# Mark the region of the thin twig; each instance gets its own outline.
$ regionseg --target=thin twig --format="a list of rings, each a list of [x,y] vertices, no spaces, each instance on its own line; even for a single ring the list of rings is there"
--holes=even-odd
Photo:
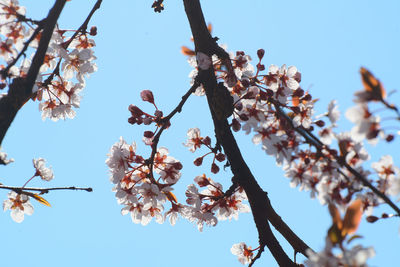
[[[35,39],[38,34],[43,28],[44,22],[45,24],[46,18],[39,23],[38,22],[38,26],[33,33],[29,39],[24,43],[24,47],[23,48],[19,53],[13,60],[11,63],[9,63],[5,69],[1,70],[0,74],[4,80],[5,77],[6,78],[11,67],[15,65],[21,56],[25,54],[25,52],[29,46],[30,43]]]
[[[153,170],[154,162],[155,155],[157,151],[157,147],[159,142],[160,137],[162,133],[169,125],[169,123],[172,117],[177,113],[182,111],[182,108],[186,101],[192,93],[194,93],[196,89],[200,86],[200,84],[196,76],[194,83],[190,89],[183,95],[181,100],[179,104],[177,106],[170,114],[163,118],[163,123],[157,134],[153,137],[152,143],[151,148],[152,146],[152,151],[150,156],[148,160],[146,161],[149,163],[150,175],[150,179],[154,180]]]
[[[66,187],[60,187],[46,188],[26,187],[16,187],[10,186],[0,185],[0,189],[12,190],[13,191],[17,193],[22,193],[22,195],[24,191],[36,191],[41,193],[39,194],[45,194],[50,192],[48,191],[61,190],[80,190],[90,192],[94,191],[93,190],[93,189],[89,187],[88,188],[74,187],[76,186]]]
[[[102,1],[103,0],[97,0],[97,1],[90,12],[88,16],[82,24],[68,40],[64,44],[64,49],[67,49],[71,43],[76,37],[79,33],[86,33],[87,28],[90,20],[96,10],[100,8]],[[60,58],[57,63],[56,68],[55,66],[54,70],[43,83],[43,86],[47,86],[51,82],[55,75],[59,75],[59,74],[62,58]]]
[[[345,168],[356,177],[356,179],[362,182],[364,186],[368,187],[372,191],[385,202],[394,210],[400,215],[400,208],[393,203],[385,194],[380,191],[374,186],[361,174],[352,167],[346,162],[340,159],[340,155],[333,155],[337,163],[341,164]],[[277,112],[278,112],[279,116],[284,118],[291,126],[293,130],[300,134],[307,142],[313,146],[318,150],[321,151],[325,145],[310,131],[299,127],[295,127],[291,118],[285,113],[277,102],[271,99],[271,101],[274,105]]]
[[[251,261],[248,267],[252,267],[256,260],[260,258],[262,253],[264,252],[265,245],[261,246],[260,247],[257,254],[256,255]]]

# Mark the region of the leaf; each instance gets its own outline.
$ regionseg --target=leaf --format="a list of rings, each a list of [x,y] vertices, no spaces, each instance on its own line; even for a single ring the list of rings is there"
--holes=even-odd
[[[208,23],[207,28],[210,34],[212,33],[212,24],[210,23]]]
[[[333,245],[334,244],[342,243],[343,239],[341,232],[338,227],[334,224],[329,228],[328,232],[328,236]]]
[[[195,51],[194,51],[191,49],[185,46],[182,46],[181,49],[181,53],[187,56],[193,56],[195,55]]]
[[[353,201],[351,205],[347,208],[346,213],[344,217],[343,222],[342,235],[345,236],[345,235],[354,233],[357,229],[360,223],[362,215],[362,203],[361,199],[356,199],[358,200]]]
[[[339,210],[337,208],[334,204],[330,203],[328,206],[329,211],[332,218],[333,224],[337,226],[338,229],[341,229],[343,224],[342,221]]]
[[[363,238],[363,236],[359,235],[354,235],[350,237],[347,241],[348,244],[354,240],[357,239]]]
[[[363,67],[362,68],[361,66],[360,71],[362,78],[362,82],[366,91],[370,92],[373,100],[381,100],[385,98],[386,94],[384,89],[382,85],[379,80],[375,78],[373,74],[370,71]]]
[[[51,207],[50,203],[42,197],[37,194],[32,194],[31,196],[35,199],[42,204],[46,206]]]
[[[169,192],[164,192],[164,193],[171,202],[175,202],[176,203],[178,202],[176,197],[173,193],[168,191]]]
[[[297,96],[293,96],[292,98],[292,102],[293,106],[297,107],[300,103],[300,98]]]

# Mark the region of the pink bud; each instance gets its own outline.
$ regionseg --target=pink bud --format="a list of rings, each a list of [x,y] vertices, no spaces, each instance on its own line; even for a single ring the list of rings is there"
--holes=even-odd
[[[183,167],[183,165],[179,162],[175,162],[174,164],[173,162],[173,167],[177,170],[181,170]]]
[[[203,161],[203,157],[198,157],[200,158],[195,159],[195,161],[193,162],[195,166],[201,166]]]
[[[367,222],[372,223],[377,222],[375,221],[379,220],[379,218],[375,216],[371,215],[372,216],[369,216],[366,218]]]
[[[143,101],[146,101],[150,103],[154,104],[154,98],[153,93],[149,90],[143,90],[140,94],[141,97]]]
[[[96,36],[97,34],[97,27],[96,26],[92,26],[90,29],[89,35],[90,34],[92,36]]]
[[[225,159],[225,155],[221,153],[219,153],[216,155],[216,159],[220,162],[224,161]]]
[[[317,126],[322,127],[325,125],[325,122],[321,120],[319,120],[315,122]]]
[[[265,53],[265,50],[264,49],[260,49],[257,51],[257,55],[260,60],[262,59]]]
[[[234,119],[232,120],[232,124],[231,126],[233,130],[233,131],[238,132],[241,128],[241,124],[237,121],[239,120]]]
[[[215,174],[219,172],[219,168],[214,162],[211,167],[211,172]]]
[[[154,135],[155,134],[151,131],[145,131],[144,133],[144,137],[149,138],[153,137]]]
[[[209,136],[206,136],[203,141],[204,144],[208,146],[212,145],[211,144],[211,140]]]

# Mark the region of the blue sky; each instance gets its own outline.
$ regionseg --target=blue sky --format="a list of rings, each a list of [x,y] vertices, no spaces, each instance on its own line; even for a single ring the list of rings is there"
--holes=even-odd
[[[230,252],[232,244],[243,241],[257,248],[257,233],[250,214],[241,214],[238,221],[221,222],[214,228],[206,227],[202,233],[198,232],[197,227],[181,219],[173,228],[167,223],[160,225],[154,222],[144,227],[132,223],[130,217],[120,215],[120,209],[111,190],[105,159],[110,147],[122,136],[129,142],[136,141],[139,149],[146,156],[151,152],[141,143],[141,134],[145,128],[128,124],[128,104],[136,104],[151,112],[151,105],[141,102],[139,94],[142,89],[152,89],[158,107],[166,112],[172,110],[189,87],[188,75],[191,70],[180,50],[181,45],[192,46],[190,30],[181,1],[165,1],[165,12],[157,14],[150,8],[152,1],[135,1],[121,0],[104,2],[89,24],[98,26],[95,53],[99,70],[89,78],[75,119],[56,122],[42,121],[37,102],[28,102],[18,114],[3,142],[3,150],[17,161],[5,167],[1,167],[0,181],[8,185],[21,186],[33,173],[32,158],[44,157],[54,169],[55,179],[47,184],[33,180],[32,186],[89,186],[94,188],[93,193],[65,191],[52,193],[45,196],[52,205],[51,209],[34,202],[35,213],[20,224],[14,223],[7,212],[0,216],[2,242],[0,246],[3,255],[0,259],[0,266],[134,266],[242,266]],[[400,58],[400,24],[398,17],[400,2],[396,1],[275,1],[255,1],[221,0],[217,1],[202,1],[206,21],[213,23],[213,32],[230,51],[242,50],[256,58],[256,49],[265,48],[264,64],[295,65],[302,74],[302,87],[310,90],[314,98],[319,98],[316,111],[323,112],[330,100],[337,99],[342,113],[352,105],[353,93],[362,87],[358,71],[361,66],[368,68],[381,80],[388,91],[399,88],[397,65]],[[309,198],[309,193],[290,188],[288,180],[272,158],[268,156],[245,135],[238,132],[237,137],[248,164],[261,185],[269,194],[272,204],[288,225],[314,249],[319,251],[323,248],[326,232],[331,223],[326,207]],[[173,192],[183,201],[185,188],[198,175],[204,173],[210,175],[208,168],[195,167],[191,163],[196,157],[181,144],[185,142],[187,128],[199,127],[204,135],[213,136],[208,109],[204,98],[192,96],[181,113],[172,119],[172,127],[163,134],[160,144],[169,148],[171,155],[184,162],[183,176]],[[370,262],[371,266],[394,266],[400,246],[398,218],[370,225],[363,221],[358,232],[364,239],[360,240],[365,246],[374,245],[377,255]],[[68,2],[60,20],[60,28],[75,29],[82,23],[95,1],[75,1]],[[39,20],[46,15],[53,1],[21,1],[21,5],[27,6],[27,15]],[[390,145],[382,143],[375,147],[368,147],[373,159],[389,153],[399,165],[394,152],[399,148],[398,141]],[[267,250],[255,266],[276,266],[275,262]],[[230,180],[230,173],[226,171],[213,178],[228,187]],[[340,122],[342,131],[350,130],[352,126],[342,114]],[[289,256],[293,254],[292,249],[280,238]],[[391,99],[398,103],[399,93],[395,93]],[[1,191],[0,199],[6,199],[6,191]]]

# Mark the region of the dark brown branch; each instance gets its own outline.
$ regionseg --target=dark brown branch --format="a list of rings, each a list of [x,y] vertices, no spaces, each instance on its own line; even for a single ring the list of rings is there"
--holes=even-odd
[[[244,160],[226,119],[216,118],[211,102],[213,102],[214,92],[217,87],[217,82],[213,68],[207,70],[199,70],[199,78],[205,89],[210,111],[212,115],[217,140],[222,146],[230,164],[232,172],[237,182],[245,191],[251,207],[254,220],[258,231],[259,237],[260,248],[267,246],[280,266],[297,266],[286,254],[273,234],[268,222],[270,215],[267,208],[269,201],[267,194],[258,184]],[[210,56],[219,50],[215,41],[208,32],[200,4],[198,0],[184,0],[185,10],[189,21],[195,44],[196,53],[201,52]],[[304,250],[302,253],[306,254]]]
[[[10,85],[9,88],[8,94],[0,99],[0,146],[7,131],[20,108],[33,96],[32,89],[36,80],[39,70],[43,63],[44,59],[51,37],[60,14],[65,4],[66,0],[57,0],[47,16],[43,21],[43,30],[39,45],[31,64],[26,79],[18,78],[14,79]],[[79,33],[85,33],[89,22],[96,10],[100,8],[102,0],[97,0],[97,1],[87,17],[83,23],[65,45],[66,49],[72,41],[77,35]],[[45,82],[49,82],[59,70],[61,59],[53,72]],[[37,27],[33,36],[38,32],[40,27]],[[31,37],[25,45],[30,42],[33,37]]]
[[[57,0],[53,7],[51,8],[47,17],[45,25],[43,27],[43,31],[37,51],[33,59],[26,78],[15,78],[10,85],[9,88],[8,94],[0,99],[0,144],[1,144],[7,131],[19,110],[30,98],[32,94],[32,89],[33,87],[40,68],[43,63],[46,52],[55,26],[65,4],[66,0]]]

